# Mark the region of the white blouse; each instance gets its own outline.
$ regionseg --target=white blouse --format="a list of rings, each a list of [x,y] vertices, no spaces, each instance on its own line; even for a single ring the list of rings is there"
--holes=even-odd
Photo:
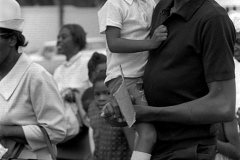
[[[91,86],[88,75],[88,69],[87,65],[91,55],[86,55],[80,51],[69,60],[60,65],[54,72],[53,76],[55,80],[56,81],[60,92],[61,92],[67,88],[78,89],[83,92],[84,92],[84,90]]]
[[[82,94],[83,94],[86,89],[92,86],[88,76],[88,67],[87,65],[90,58],[93,53],[91,54],[90,55],[80,51],[77,54],[70,58],[70,60],[65,62],[58,67],[54,72],[53,76],[58,86],[59,92],[62,93],[67,89],[76,89],[81,92],[80,93],[78,98],[81,99]],[[69,103],[65,101],[64,104],[69,106],[73,109],[75,114],[78,110],[81,112],[82,104],[81,102],[77,104],[75,103]],[[81,113],[84,114],[86,113]]]
[[[32,62],[27,56],[26,54],[22,53],[22,54],[17,62],[10,72],[0,81],[0,125],[18,125],[22,126],[24,133],[28,143],[24,148],[19,157],[20,158],[43,159],[50,160],[51,158],[50,154],[48,150],[42,133],[37,124],[43,125],[46,129],[53,144],[56,144],[60,142],[65,138],[66,130],[66,121],[64,117],[64,110],[63,103],[61,98],[56,84],[52,77],[44,68],[37,64]],[[9,148],[13,145],[13,141],[6,139],[2,139],[0,142],[5,148]]]

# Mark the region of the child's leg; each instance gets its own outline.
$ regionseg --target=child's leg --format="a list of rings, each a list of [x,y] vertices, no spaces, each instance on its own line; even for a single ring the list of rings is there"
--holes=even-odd
[[[138,134],[136,141],[136,145],[134,151],[132,155],[131,160],[150,160],[151,156],[151,153],[153,149],[154,144],[156,143],[157,135],[155,128],[152,124],[148,123],[138,123],[140,124],[136,124],[135,127]]]
[[[153,149],[154,144],[156,143],[157,135],[155,128],[151,123],[140,123],[135,125],[136,130],[138,134],[136,141],[136,146],[135,146],[133,154],[131,160],[150,160],[151,156],[151,153]],[[140,83],[142,83],[140,79],[139,80],[135,80],[135,83],[131,83],[132,79],[125,79],[126,82],[128,86],[127,87],[130,95],[134,96],[135,100],[135,104],[142,105],[148,105],[146,100],[145,99],[142,87],[139,87],[139,85],[143,85]]]
[[[151,154],[151,153],[153,149],[154,144],[156,143],[157,135],[155,128],[152,124],[148,123],[140,123],[135,126],[136,128],[137,134],[138,132],[138,137],[136,141],[136,145],[134,150]]]
[[[150,160],[151,156],[151,152],[156,141],[157,137],[156,131],[153,125],[149,123],[141,123],[136,125],[136,128],[137,134],[135,142],[136,142],[133,153],[131,159],[132,160]],[[140,87],[139,89],[139,78],[125,78],[125,82],[130,95],[132,95],[135,99],[135,103],[137,104],[144,105],[148,105],[145,99],[142,88]],[[116,92],[119,87],[121,83],[121,77],[119,77],[112,80],[106,84],[112,94]],[[140,82],[140,86],[141,84],[143,82]]]

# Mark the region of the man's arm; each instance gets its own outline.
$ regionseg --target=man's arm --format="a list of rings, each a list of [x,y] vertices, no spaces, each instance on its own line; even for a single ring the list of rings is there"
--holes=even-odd
[[[171,106],[161,107],[157,107],[135,105],[134,108],[136,112],[136,118],[137,122],[148,122],[157,121],[166,122],[170,122],[194,125],[197,124],[210,124],[215,123],[232,121],[235,116],[235,105],[236,97],[235,78],[230,80],[222,81],[216,81],[208,84],[209,89],[209,93],[205,96],[195,100],[177,105]],[[121,114],[117,105],[117,103],[113,102],[105,106],[103,110],[104,114],[101,115],[104,117],[109,117],[106,119],[113,120],[114,118],[120,119],[122,118]]]
[[[235,87],[235,79],[224,81],[216,81],[208,84],[209,89],[209,93],[205,96],[195,100],[185,103],[173,106],[155,108],[151,108],[153,113],[150,112],[155,119],[154,121],[159,121],[174,122],[188,124],[210,124],[214,123],[231,121],[234,119],[235,113],[236,90]],[[138,119],[146,121],[148,118],[145,119],[140,113]],[[139,109],[138,106],[134,109]]]

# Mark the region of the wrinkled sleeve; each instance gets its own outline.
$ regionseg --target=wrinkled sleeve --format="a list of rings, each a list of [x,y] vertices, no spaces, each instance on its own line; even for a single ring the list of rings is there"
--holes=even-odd
[[[210,82],[222,80],[227,80],[231,79],[235,77],[234,70],[234,60],[233,62],[234,49],[235,39],[236,35],[234,27],[231,21],[227,15],[218,15],[210,18],[205,24],[202,33],[201,43],[203,45],[201,46],[203,55],[202,54],[204,68],[205,72],[206,82]],[[213,27],[213,26],[217,26],[218,27]]]
[[[100,30],[100,34],[104,34],[107,27],[108,26],[112,26],[117,27],[121,29],[122,27],[122,21],[123,21],[122,17],[122,13],[121,9],[117,5],[112,3],[108,1],[104,4],[104,5],[98,12],[98,17]]]
[[[36,116],[37,123],[45,127],[53,144],[56,144],[60,142],[65,138],[66,132],[66,121],[64,117],[64,108],[62,100],[58,91],[57,85],[50,74],[49,74],[44,70],[35,74],[31,79],[30,92],[30,97],[34,112]],[[37,125],[28,125],[23,127],[24,133],[29,145],[28,147],[32,150],[37,150],[41,148],[45,148],[46,144],[43,135],[41,131]]]

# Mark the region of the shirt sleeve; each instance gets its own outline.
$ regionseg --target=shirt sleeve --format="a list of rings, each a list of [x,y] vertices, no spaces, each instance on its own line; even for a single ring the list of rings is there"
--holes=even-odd
[[[56,144],[60,142],[65,138],[66,132],[66,121],[64,115],[64,108],[62,100],[58,91],[57,85],[50,74],[49,75],[45,70],[35,73],[33,77],[31,77],[30,92],[30,97],[34,112],[36,117],[37,123],[45,127],[53,144]],[[27,125],[23,127],[24,133],[29,145],[29,148],[34,151],[47,146],[44,139],[43,135],[40,129],[37,125]]]
[[[233,58],[234,52],[234,47],[236,34],[233,26],[230,19],[229,19],[227,15],[218,15],[211,17],[205,24],[203,28],[201,40],[202,47],[201,45],[203,56],[202,54],[204,68],[205,72],[206,82],[210,82],[222,80],[227,80],[231,79],[235,77],[234,68],[234,62]],[[217,27],[212,27],[215,26]]]
[[[154,0],[150,0],[152,4],[153,8],[155,8],[157,4]]]
[[[107,1],[104,5],[98,12],[98,16],[100,31],[101,34],[104,34],[107,27],[108,26],[112,26],[117,27],[121,29],[122,27],[122,11],[120,7],[115,4],[114,4],[111,2]]]

